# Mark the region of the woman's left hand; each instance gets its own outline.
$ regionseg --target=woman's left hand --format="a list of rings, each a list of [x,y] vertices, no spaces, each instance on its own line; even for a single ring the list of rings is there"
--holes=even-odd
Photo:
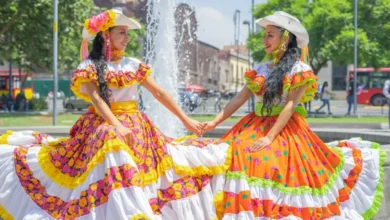
[[[187,130],[194,133],[199,136],[203,135],[204,131],[203,130],[203,124],[202,124],[199,122],[191,119],[187,119],[187,120],[183,122],[183,123]]]
[[[269,146],[272,142],[272,140],[267,136],[259,138],[255,143],[254,141],[254,143],[250,148],[250,152],[255,152],[260,150],[267,146]]]

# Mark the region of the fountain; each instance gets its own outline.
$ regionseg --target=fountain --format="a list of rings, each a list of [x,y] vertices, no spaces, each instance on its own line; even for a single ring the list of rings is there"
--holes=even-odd
[[[178,73],[179,73],[175,38],[176,34],[176,27],[174,15],[176,4],[176,0],[149,0],[147,4],[148,11],[147,20],[147,30],[146,49],[145,62],[149,64],[153,69],[152,75],[156,82],[173,97],[177,104],[179,103],[178,84]],[[160,130],[165,134],[171,137],[177,137],[183,135],[183,127],[181,122],[161,104],[148,92],[143,92],[144,105],[146,113]]]

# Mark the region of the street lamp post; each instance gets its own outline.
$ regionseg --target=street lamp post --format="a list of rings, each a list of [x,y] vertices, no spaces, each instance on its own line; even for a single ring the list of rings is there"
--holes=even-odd
[[[255,22],[253,13],[254,9],[255,11],[254,0],[252,0],[252,24],[251,22],[252,26],[252,33],[255,33]],[[251,97],[252,107],[252,111],[255,111],[255,97],[253,94]],[[253,59],[252,61],[252,65],[251,67],[253,70],[254,64]],[[250,59],[252,59],[252,58],[251,56]]]
[[[358,25],[357,21],[358,9],[358,0],[354,0],[354,40],[354,86],[354,105],[353,114],[356,115],[357,111],[357,47],[358,43],[357,38],[357,29]]]
[[[246,20],[243,23],[243,25],[248,25],[248,38],[249,40],[249,36],[251,31],[250,24],[251,24],[250,21]],[[250,70],[251,68],[251,52],[249,48],[248,49],[248,66]],[[251,102],[253,101],[251,97],[249,100],[248,98],[248,110],[250,113],[251,109]]]
[[[239,79],[238,81],[239,71],[239,43],[240,25],[240,10],[236,10],[235,13],[235,17],[234,15],[235,20],[235,24],[237,24],[237,28],[235,28],[235,31],[237,31],[235,35],[236,37],[235,41],[237,49],[236,66],[236,80],[235,91],[236,95],[238,91],[238,87]]]
[[[56,125],[57,117],[56,100],[57,102],[58,81],[57,68],[57,61],[58,50],[57,52],[58,46],[58,0],[53,0],[54,6],[54,12],[53,31],[53,64],[54,82],[53,101],[53,126],[55,126]]]

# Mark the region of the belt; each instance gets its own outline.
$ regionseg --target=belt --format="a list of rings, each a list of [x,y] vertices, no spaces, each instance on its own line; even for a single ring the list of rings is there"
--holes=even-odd
[[[115,114],[120,114],[125,113],[132,114],[138,112],[138,106],[137,101],[125,101],[121,102],[116,102],[110,103],[110,108],[114,115]],[[95,108],[94,106],[89,106],[88,109],[89,112],[98,113]]]
[[[255,114],[258,116],[266,116],[266,111],[264,110],[262,114],[261,110],[263,106],[263,102],[257,102],[255,108]],[[279,115],[284,108],[286,106],[275,105],[273,107],[272,105],[272,110],[270,116],[274,116]],[[306,117],[307,113],[305,108],[300,103],[294,110],[294,112],[296,112],[304,117]]]

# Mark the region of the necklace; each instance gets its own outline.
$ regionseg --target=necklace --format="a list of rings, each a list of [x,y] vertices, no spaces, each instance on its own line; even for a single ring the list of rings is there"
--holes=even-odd
[[[111,61],[115,63],[117,63],[121,60],[125,53],[124,51],[118,50],[113,50],[111,56]]]

